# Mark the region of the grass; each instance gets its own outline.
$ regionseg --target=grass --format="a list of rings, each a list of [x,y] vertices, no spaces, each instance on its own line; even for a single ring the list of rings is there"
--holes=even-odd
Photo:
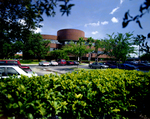
[[[26,60],[19,60],[21,64],[38,64],[39,62],[38,61]]]

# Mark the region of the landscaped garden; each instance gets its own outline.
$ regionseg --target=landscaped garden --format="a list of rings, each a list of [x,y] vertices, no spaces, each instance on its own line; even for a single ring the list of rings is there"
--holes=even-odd
[[[108,69],[104,70],[82,70],[64,74],[60,75],[47,74],[47,75],[28,78],[29,77],[23,76],[20,78],[12,77],[8,79],[0,79],[0,92],[1,98],[0,103],[3,116],[13,117],[14,116],[17,118],[30,118],[28,119],[37,118],[45,118],[58,116],[58,118],[75,118],[73,119],[82,118],[84,119],[89,118],[97,119],[95,118],[138,118],[143,116],[150,117],[149,110],[150,104],[149,100],[150,94],[150,72],[145,73],[143,72],[132,70],[132,71],[117,69]]]

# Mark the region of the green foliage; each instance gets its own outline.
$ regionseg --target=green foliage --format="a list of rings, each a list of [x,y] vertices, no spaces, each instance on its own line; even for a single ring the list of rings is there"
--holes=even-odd
[[[90,49],[91,49],[92,46],[95,41],[94,40],[92,37],[90,37],[85,41],[87,42]],[[89,58],[88,61],[89,59],[89,63],[90,65],[91,58],[91,54],[92,50],[89,54]]]
[[[147,54],[144,54],[141,56],[140,57],[141,60],[150,61],[150,54],[146,53]]]
[[[138,45],[140,47],[140,51],[143,51],[147,53],[148,54],[150,54],[150,46],[148,42],[147,40],[146,42],[146,37],[143,35],[137,35],[137,37],[135,37],[135,45]],[[148,37],[150,37],[149,35]]]
[[[95,43],[95,51],[97,55],[96,56],[97,60],[95,61],[98,61],[98,56],[102,55],[103,53],[104,55],[103,49],[105,44],[103,43],[105,43],[103,39],[99,40],[96,40]],[[99,54],[99,50],[101,47],[101,52]]]
[[[50,56],[54,59],[57,59],[55,60],[60,59],[67,59],[65,60],[69,59],[69,57],[65,51],[60,49],[61,50],[55,50],[50,52],[49,55]]]
[[[29,56],[34,56],[34,58],[37,57],[40,61],[40,58],[44,58],[47,54],[50,48],[49,43],[51,42],[48,40],[43,40],[42,35],[41,37],[40,33],[36,33],[38,34],[31,34],[28,40],[24,46],[24,48],[23,52],[28,55],[27,56],[29,59]]]
[[[82,70],[77,72],[77,71],[60,75],[55,75],[51,74],[47,75],[28,78],[29,77],[23,76],[20,78],[13,77],[6,79],[0,79],[0,97],[1,95],[0,105],[2,106],[3,114],[9,116],[24,117],[28,118],[51,117],[57,115],[64,118],[86,118],[90,117],[94,118],[98,118],[106,116],[110,116],[112,118],[132,118],[129,116],[137,114],[137,116],[141,115],[145,115],[149,116],[149,108],[150,104],[149,100],[150,90],[149,91],[150,83],[149,85],[150,77],[150,72],[145,73],[138,71],[132,71],[116,69],[109,69],[105,70],[96,70],[86,71]]]
[[[64,46],[62,49],[63,50],[69,54],[76,56],[74,57],[79,57],[80,63],[82,59],[82,56],[92,51],[91,49],[87,48],[86,44],[85,46],[85,41],[82,37],[80,38],[79,39],[77,42],[78,43],[70,42],[70,44]]]
[[[122,23],[122,27],[124,28],[130,23],[128,22],[134,21],[138,24],[141,29],[142,29],[142,24],[141,26],[140,18],[142,18],[144,14],[145,15],[147,13],[149,13],[150,4],[149,0],[144,0],[146,1],[141,4],[139,9],[140,13],[139,15],[133,16],[130,15],[129,10],[124,14],[123,22]]]
[[[60,13],[61,12],[63,12],[64,15],[65,13],[69,16],[71,8],[75,5],[74,4],[70,4],[70,0],[0,0],[0,45],[0,58],[9,58],[17,52],[24,49],[22,46],[22,44],[26,44],[32,31],[38,27],[42,27],[39,23],[44,20],[43,19],[42,16],[44,13],[48,16],[55,16],[56,13],[54,8],[58,6],[58,3],[62,1],[63,3],[60,4],[61,9]],[[23,43],[16,46],[20,46],[14,51],[14,44],[17,41]],[[61,5],[63,5],[63,9],[61,6]],[[63,4],[64,2],[64,6]]]
[[[132,36],[134,34],[129,33],[125,33],[124,35],[121,33],[116,34],[118,35],[114,35],[114,32],[112,35],[108,35],[109,38],[104,40],[104,53],[110,56],[112,56],[116,58],[116,60],[121,60],[119,61],[125,62],[127,58],[127,54],[132,53],[134,53],[134,47],[131,45],[133,45]]]

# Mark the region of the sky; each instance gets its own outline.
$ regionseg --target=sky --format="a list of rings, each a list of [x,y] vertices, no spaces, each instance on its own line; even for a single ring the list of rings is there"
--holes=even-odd
[[[113,33],[117,34],[118,33],[123,33],[123,34],[128,32],[132,33],[132,31],[135,37],[138,34],[142,34],[146,36],[147,34],[150,30],[150,24],[149,20],[150,18],[150,14],[146,14],[140,19],[143,29],[140,28],[137,23],[133,22],[130,22],[128,26],[126,28],[122,28],[122,22],[126,11],[130,10],[130,14],[133,16],[140,14],[139,9],[140,5],[146,0],[73,0],[69,2],[76,5],[71,8],[71,13],[68,17],[66,14],[62,16],[60,12],[59,11],[59,5],[56,9],[55,7],[56,15],[53,17],[48,17],[45,15],[43,15],[44,21],[40,24],[44,26],[43,27],[36,30],[36,32],[40,32],[42,34],[53,35],[57,35],[57,31],[61,29],[76,29],[81,30],[85,32],[85,37],[91,37],[95,39],[103,39],[107,37],[107,34],[111,35]],[[63,2],[58,3],[62,3],[63,5]]]
[[[45,15],[43,15],[44,20],[45,21],[41,22],[42,28],[39,28],[35,31],[42,34],[51,35],[57,35],[57,31],[61,29],[76,29],[81,30],[85,32],[85,36],[86,38],[91,37],[94,39],[102,39],[107,38],[107,34],[111,35],[113,34],[122,33],[124,34],[128,32],[133,33],[135,37],[136,36],[141,34],[147,36],[147,35],[150,31],[150,23],[149,21],[150,17],[150,13],[145,14],[140,20],[143,28],[142,30],[137,23],[132,21],[133,22],[130,22],[126,28],[122,28],[122,24],[125,12],[129,11],[130,9],[130,15],[133,16],[140,14],[139,9],[140,5],[146,0],[71,0],[69,4],[74,4],[76,5],[71,8],[71,13],[68,17],[66,14],[62,16],[59,10],[60,9],[59,5],[56,9],[55,7],[56,15],[53,17],[48,17]],[[63,4],[63,1],[58,4]],[[136,56],[137,58],[137,55],[133,55]]]

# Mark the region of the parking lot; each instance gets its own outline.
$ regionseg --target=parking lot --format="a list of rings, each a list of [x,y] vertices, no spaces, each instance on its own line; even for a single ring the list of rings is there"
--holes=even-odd
[[[71,72],[75,69],[73,68],[78,68],[76,67],[86,69],[90,69],[88,65],[89,64],[84,64],[82,65],[77,65],[79,66],[75,65],[71,65],[57,66],[46,66],[32,65],[27,65],[30,66],[30,67],[33,71],[39,75],[50,74],[50,73],[55,74],[56,73],[60,74],[64,74],[68,72]],[[140,71],[147,72],[149,71],[140,70]]]
[[[42,75],[51,73],[55,74],[57,72],[59,74],[63,74],[68,72],[72,72],[74,68],[78,68],[77,67],[79,68],[90,69],[88,65],[89,64],[86,64],[82,65],[77,65],[79,66],[75,65],[71,65],[57,66],[45,66],[33,65],[29,65],[31,69],[39,75]]]

